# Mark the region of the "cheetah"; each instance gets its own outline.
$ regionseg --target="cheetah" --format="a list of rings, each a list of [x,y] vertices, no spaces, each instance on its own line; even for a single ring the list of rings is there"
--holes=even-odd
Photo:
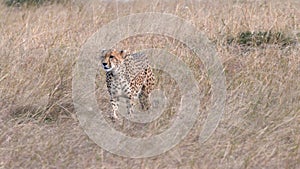
[[[155,79],[151,68],[148,60],[145,54],[141,53],[137,53],[131,54],[124,50],[117,51],[116,49],[111,49],[109,50],[102,50],[101,59],[102,66],[106,73],[106,80],[108,91],[110,95],[110,102],[113,109],[113,113],[111,117],[114,119],[118,119],[118,115],[119,111],[118,108],[119,102],[119,98],[122,97],[126,98],[127,111],[129,115],[132,113],[132,108],[134,104],[134,98],[138,97],[141,106],[143,110],[148,110],[150,107],[149,95],[154,88],[155,83]]]

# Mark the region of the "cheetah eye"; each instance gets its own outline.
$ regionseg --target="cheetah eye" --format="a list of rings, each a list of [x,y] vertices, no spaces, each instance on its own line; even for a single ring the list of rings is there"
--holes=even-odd
[[[110,58],[114,58],[114,56],[112,55],[110,55]]]

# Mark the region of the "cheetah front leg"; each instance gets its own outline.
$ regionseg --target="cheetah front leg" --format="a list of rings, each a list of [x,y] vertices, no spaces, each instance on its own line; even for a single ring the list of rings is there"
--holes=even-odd
[[[133,100],[131,96],[131,94],[121,96],[123,95],[121,95],[117,97],[111,98],[110,102],[111,102],[112,107],[113,111],[113,113],[111,117],[111,118],[115,119],[119,119],[119,107],[120,101],[119,97],[121,97],[125,98],[126,107],[128,115],[132,114]]]
[[[119,111],[119,104],[120,100],[117,98],[113,99],[110,100],[113,110],[113,114],[111,116],[112,119],[119,119],[119,115],[117,114],[121,113]],[[133,102],[131,98],[132,97],[125,97],[126,99],[126,107],[128,115],[131,115],[132,113]]]
[[[121,102],[125,101],[126,107],[126,112],[127,110],[128,115],[131,115],[133,110],[132,111],[134,102],[132,95],[129,85],[125,82],[122,83],[124,84],[122,84],[117,92],[111,92],[112,96],[110,101],[113,109],[113,113],[112,117],[114,118],[118,118],[119,111],[120,107],[120,101],[122,101]],[[125,99],[126,100],[120,100],[120,99],[120,97]],[[122,109],[125,108],[125,107],[121,106]]]
[[[111,117],[111,118],[116,119],[120,118],[118,116],[119,112],[118,105],[118,99],[114,98],[110,98],[112,99],[110,101],[113,109],[113,113]]]
[[[134,100],[132,94],[132,93],[129,87],[125,89],[128,89],[125,91],[126,95],[126,106],[128,115],[131,115],[133,112]]]

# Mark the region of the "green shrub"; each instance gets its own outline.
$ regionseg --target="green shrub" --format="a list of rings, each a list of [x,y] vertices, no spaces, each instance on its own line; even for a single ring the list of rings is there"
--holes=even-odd
[[[282,46],[288,46],[296,43],[296,42],[295,38],[293,38],[284,33],[280,32],[263,31],[255,32],[254,32],[247,31],[239,33],[236,37],[231,37],[227,38],[227,43],[230,44],[235,43],[239,45],[246,46],[260,46],[264,44],[274,44]]]
[[[5,0],[5,4],[8,6],[39,6],[46,3],[46,4],[59,3],[63,3],[63,4],[69,1],[67,0]]]

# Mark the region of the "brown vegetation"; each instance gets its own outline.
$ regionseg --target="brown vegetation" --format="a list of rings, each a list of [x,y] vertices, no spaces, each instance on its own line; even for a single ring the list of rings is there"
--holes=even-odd
[[[84,2],[76,1],[46,4],[38,6],[15,6],[9,7],[4,3],[0,4],[0,154],[0,168],[194,168],[300,168],[300,59],[299,55],[300,3],[296,0],[279,1],[281,0],[263,1],[242,0],[238,1],[180,1],[169,1],[97,2]],[[72,103],[72,70],[84,42],[103,25],[116,18],[138,12],[154,12],[172,13],[189,21],[206,34],[216,47],[226,73],[227,93],[226,109],[219,126],[211,138],[205,144],[199,144],[198,137],[206,117],[210,96],[210,84],[203,66],[200,60],[191,60],[192,54],[175,40],[166,37],[148,36],[141,36],[122,41],[119,46],[135,50],[147,47],[159,47],[168,49],[181,57],[193,70],[201,88],[203,98],[199,120],[190,133],[178,146],[163,154],[153,158],[135,159],[120,157],[103,150],[88,138],[79,124]],[[124,130],[135,136],[147,136],[147,133],[156,133],[168,126],[167,121],[174,115],[170,113],[162,116],[160,120],[148,125],[135,124]],[[246,46],[239,43],[246,41],[241,36],[241,32],[273,32],[285,35],[284,45],[278,39],[256,43],[257,38],[250,38],[251,42]],[[173,84],[167,75],[162,75],[162,83]],[[144,134],[138,131],[145,129]],[[172,91],[171,85],[167,90]]]

